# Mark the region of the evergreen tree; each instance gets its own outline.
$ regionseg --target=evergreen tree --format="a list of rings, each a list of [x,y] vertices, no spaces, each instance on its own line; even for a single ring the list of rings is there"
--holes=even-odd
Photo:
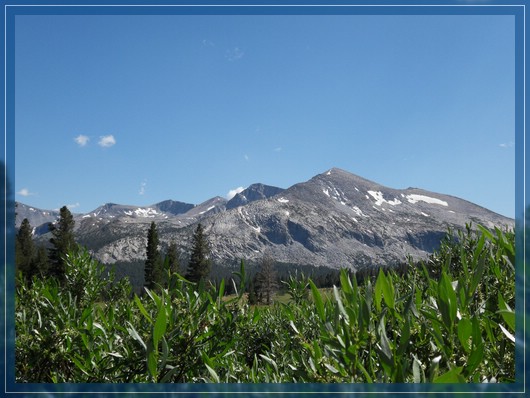
[[[209,247],[202,225],[199,223],[195,232],[192,238],[192,251],[187,271],[186,278],[192,282],[198,283],[209,275],[211,263],[208,257],[209,255]]]
[[[145,279],[144,286],[150,289],[154,288],[156,283],[160,283],[162,278],[161,271],[162,266],[160,252],[158,247],[159,245],[159,238],[155,222],[152,222],[148,232],[146,252],[147,258],[145,264],[145,268],[144,275]]]
[[[248,291],[248,304],[250,305],[254,305],[258,304],[259,301],[258,294],[256,287],[256,277],[254,277],[249,280],[247,291]]]
[[[46,248],[42,245],[37,248],[34,264],[35,272],[43,276],[47,275],[49,271],[49,266],[48,253]]]
[[[271,256],[266,255],[262,259],[259,266],[259,270],[256,276],[256,286],[258,298],[259,301],[263,300],[269,306],[272,302],[272,298],[279,285],[277,279],[277,275],[274,269],[274,261]]]
[[[50,240],[52,247],[49,252],[49,263],[50,267],[49,272],[50,276],[54,277],[61,281],[64,279],[65,267],[65,258],[67,253],[77,251],[77,244],[76,244],[73,231],[75,223],[72,214],[65,205],[60,210],[60,217],[58,223],[55,225],[50,223],[50,229],[53,236]]]
[[[15,261],[17,273],[21,272],[23,277],[28,281],[32,279],[33,275],[37,273],[33,263],[35,256],[35,248],[32,237],[32,229],[27,217],[22,222],[16,237],[15,243],[16,259]]]
[[[168,248],[166,256],[168,263],[169,271],[171,271],[171,273],[178,273],[179,271],[180,266],[178,252],[176,243],[172,240]]]

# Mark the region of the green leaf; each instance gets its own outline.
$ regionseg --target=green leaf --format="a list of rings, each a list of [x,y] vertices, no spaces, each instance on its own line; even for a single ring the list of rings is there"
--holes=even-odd
[[[357,368],[362,372],[365,377],[365,381],[368,383],[373,383],[373,381],[365,367],[364,367],[360,361],[357,361],[356,364]]]
[[[313,345],[313,353],[317,362],[319,362],[322,358],[323,354],[321,349],[317,340],[314,340]]]
[[[212,368],[207,364],[205,364],[206,367],[212,378],[216,383],[220,383],[220,380],[218,375],[213,368]]]
[[[482,363],[484,356],[484,344],[479,344],[473,351],[469,357],[466,367],[468,374],[470,374]]]
[[[276,372],[278,372],[278,368],[276,362],[272,359],[271,358],[266,356],[267,355],[259,354],[260,357],[273,366]]]
[[[470,284],[468,300],[465,306],[466,307],[468,306],[472,299],[477,287],[482,279],[486,268],[485,258],[484,256],[480,256],[477,262],[477,266],[475,267],[471,282]]]
[[[451,331],[456,318],[457,310],[457,301],[456,294],[452,286],[451,281],[444,270],[438,284],[438,295],[437,299],[438,309],[440,310],[444,324],[447,330]]]
[[[511,342],[515,343],[515,339],[514,335],[511,334],[503,325],[499,324],[499,326],[504,334]]]
[[[511,330],[512,332],[515,331],[515,314],[513,310],[509,307],[503,298],[500,292],[498,294],[498,303],[500,310],[496,312],[500,314],[502,314],[501,315],[508,326]]]
[[[150,342],[148,346],[147,357],[147,365],[149,373],[154,380],[158,379],[157,378],[157,351],[154,350],[151,343]]]
[[[327,363],[325,363],[324,366],[331,372],[335,374],[339,373],[339,370],[338,370],[334,367],[331,365]]]
[[[344,268],[340,270],[340,285],[342,290],[347,294],[352,294],[353,292],[351,281],[346,271]]]
[[[470,339],[472,335],[472,321],[466,318],[463,318],[459,320],[457,327],[457,331],[458,337],[462,346],[468,354],[471,350],[471,343]]]
[[[152,319],[148,313],[137,295],[134,295],[134,300],[137,306],[140,311],[146,318],[149,322],[151,324],[153,323]]]
[[[290,324],[291,328],[293,329],[296,334],[300,334],[293,321],[291,319]]]
[[[456,367],[452,369],[441,375],[434,378],[434,383],[465,383],[465,380],[461,374],[463,368],[461,367]]]
[[[334,296],[338,306],[340,313],[343,315],[346,320],[349,320],[349,317],[344,308],[339,292],[336,286],[333,286],[333,290]]]
[[[158,343],[160,339],[165,333],[167,326],[167,317],[166,310],[161,301],[158,313],[153,332],[153,341],[154,349],[157,350],[158,348]]]
[[[420,383],[422,382],[421,373],[421,364],[415,355],[413,355],[413,377],[414,383]]]
[[[224,296],[225,286],[225,282],[224,278],[223,278],[220,283],[218,295],[219,298],[222,298]]]
[[[77,359],[75,357],[71,357],[71,358],[74,363],[84,374],[89,375],[91,374],[87,371],[87,370],[85,366]]]
[[[318,289],[311,279],[309,282],[312,293],[316,308],[317,312],[317,313],[322,321],[325,321],[326,319],[323,301],[320,293]]]
[[[378,277],[376,283],[376,306],[378,301],[380,303],[380,298],[381,292],[385,303],[389,308],[394,309],[395,307],[394,288],[391,277],[385,275],[384,271],[380,268]]]
[[[146,349],[147,351],[147,346],[134,327],[129,321],[127,321],[125,322],[129,325],[127,328],[128,331],[131,336],[141,344],[145,351]]]
[[[390,342],[387,336],[384,315],[381,318],[378,329],[380,337],[379,350],[380,354],[379,356],[382,361],[382,364],[387,366],[389,370],[394,368],[394,358]]]
[[[161,369],[164,369],[166,365],[169,354],[169,348],[165,337],[163,335],[161,339],[162,346],[162,350]]]

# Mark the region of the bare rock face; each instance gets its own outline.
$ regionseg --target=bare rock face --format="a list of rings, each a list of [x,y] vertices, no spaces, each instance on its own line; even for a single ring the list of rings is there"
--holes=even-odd
[[[403,261],[409,256],[416,259],[424,258],[435,250],[449,229],[463,229],[467,223],[488,227],[514,228],[514,221],[474,204],[458,198],[414,188],[400,190],[389,188],[342,170],[335,168],[285,190],[256,183],[229,200],[217,197],[196,206],[170,201],[144,208],[130,206],[106,205],[89,214],[76,216],[77,236],[80,242],[85,245],[103,262],[134,261],[145,258],[145,245],[149,223],[156,221],[162,246],[167,246],[173,239],[184,253],[189,250],[191,236],[198,222],[203,224],[211,246],[213,260],[220,265],[233,263],[240,260],[258,260],[266,253],[283,263],[341,268],[356,268],[370,266],[389,265]]]

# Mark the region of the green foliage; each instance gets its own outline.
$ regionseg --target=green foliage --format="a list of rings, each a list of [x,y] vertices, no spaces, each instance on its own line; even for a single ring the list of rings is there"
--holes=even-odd
[[[190,282],[198,283],[205,280],[205,278],[209,275],[211,264],[209,258],[209,251],[210,253],[209,245],[205,236],[203,226],[199,223],[192,238],[192,250],[187,272],[186,277]]]
[[[50,240],[52,247],[49,253],[49,261],[50,263],[49,274],[62,282],[64,278],[65,270],[65,257],[68,253],[77,249],[73,231],[75,223],[72,214],[65,205],[60,210],[60,217],[57,225],[50,224],[50,228],[53,236]]]
[[[25,218],[22,222],[15,240],[15,261],[17,277],[18,279],[23,278],[30,284],[34,276],[44,277],[48,272],[48,254],[43,245],[36,248],[32,238],[32,228],[28,220]]]
[[[179,271],[180,265],[176,242],[172,241],[169,246],[166,254],[166,258],[168,263],[168,267],[167,268],[173,273],[178,273]]]
[[[62,285],[54,279],[42,280],[34,278],[32,286],[23,280],[17,288],[16,305],[16,377],[18,382],[233,382],[256,383],[284,382],[365,383],[404,383],[512,382],[515,378],[515,304],[514,233],[497,230],[491,231],[479,227],[478,234],[468,230],[446,238],[439,250],[425,262],[415,265],[411,262],[402,276],[389,269],[359,281],[344,269],[339,274],[340,287],[334,286],[328,298],[308,277],[293,275],[284,284],[290,297],[289,302],[267,306],[249,306],[245,299],[248,278],[243,262],[232,280],[235,296],[223,297],[226,289],[224,280],[215,286],[192,282],[169,270],[167,285],[154,289],[147,288],[142,296],[132,295],[128,280],[103,279],[103,268],[84,251],[69,253],[65,258],[65,281]]]
[[[287,288],[287,292],[293,302],[298,305],[307,300],[309,296],[309,279],[302,273],[299,278],[297,272],[293,275],[289,275],[288,281],[281,281]]]
[[[22,222],[15,241],[16,259],[16,265],[17,273],[22,273],[24,277],[30,280],[35,273],[35,269],[33,268],[33,264],[36,252],[32,238],[32,230],[29,222],[26,217]]]
[[[152,222],[148,231],[147,240],[146,253],[144,285],[146,288],[153,289],[156,284],[160,284],[163,278],[162,265],[162,261],[159,249],[159,239],[156,224]]]

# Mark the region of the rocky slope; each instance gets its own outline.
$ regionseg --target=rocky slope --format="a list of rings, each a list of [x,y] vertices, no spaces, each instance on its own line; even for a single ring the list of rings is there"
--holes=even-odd
[[[412,188],[402,190],[389,188],[342,170],[335,168],[285,190],[260,184],[254,184],[227,202],[224,198],[216,197],[196,206],[179,202],[167,201],[148,207],[142,207],[107,204],[90,213],[76,216],[76,234],[80,243],[87,246],[98,259],[106,263],[144,260],[147,230],[152,220],[157,223],[163,251],[173,239],[184,254],[189,250],[189,239],[198,222],[203,224],[211,245],[213,260],[219,264],[235,264],[241,259],[257,260],[267,253],[280,262],[303,265],[356,268],[374,265],[391,264],[402,261],[409,255],[415,258],[424,258],[435,249],[449,228],[464,228],[466,223],[481,224],[490,228],[496,226],[513,228],[515,221],[459,198]],[[22,221],[20,213],[16,220]]]

